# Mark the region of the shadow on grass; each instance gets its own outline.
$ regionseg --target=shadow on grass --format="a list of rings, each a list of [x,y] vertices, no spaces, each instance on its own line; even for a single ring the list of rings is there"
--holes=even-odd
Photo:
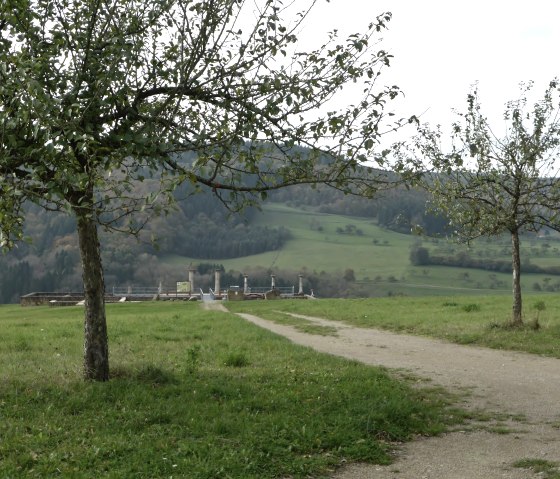
[[[155,387],[165,385],[175,385],[179,384],[179,380],[175,374],[160,367],[148,364],[149,365],[144,365],[139,368],[113,367],[110,374],[111,380],[126,380],[151,385]]]

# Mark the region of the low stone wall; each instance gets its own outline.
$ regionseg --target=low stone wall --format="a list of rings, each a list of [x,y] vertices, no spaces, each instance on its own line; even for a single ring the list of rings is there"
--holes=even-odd
[[[83,293],[64,293],[42,292],[35,292],[20,297],[20,305],[25,307],[28,306],[40,306],[44,305],[57,306],[66,306],[75,305],[85,299]],[[111,295],[105,295],[105,302],[108,303],[117,302],[122,298]]]
[[[42,292],[35,292],[20,297],[20,306],[40,306],[44,305],[55,306],[73,306],[85,299],[83,293],[64,293]],[[180,295],[176,294],[148,295],[140,295],[136,294],[130,295],[122,295],[105,294],[105,303],[113,303],[129,301],[151,301],[155,300],[174,301],[192,301],[200,299],[198,295]]]
[[[84,296],[83,293],[64,293],[42,292],[35,292],[20,297],[20,306],[31,306],[48,305],[51,301],[64,302],[73,302],[74,304],[84,300]]]

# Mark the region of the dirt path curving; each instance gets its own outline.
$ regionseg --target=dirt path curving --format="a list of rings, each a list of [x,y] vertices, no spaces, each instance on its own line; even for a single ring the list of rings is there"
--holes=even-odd
[[[526,479],[544,477],[531,471],[512,467],[513,463],[521,459],[542,459],[560,464],[560,360],[521,353],[501,351],[453,344],[427,338],[354,327],[320,318],[296,315],[318,324],[337,328],[337,336],[319,336],[300,332],[289,326],[277,324],[248,314],[238,314],[244,319],[288,338],[298,344],[311,347],[319,351],[357,360],[367,364],[403,369],[421,377],[427,378],[451,391],[469,392],[462,405],[466,408],[510,414],[516,418],[507,424],[510,432],[501,434],[478,428],[454,432],[433,438],[422,438],[402,446],[397,453],[396,462],[390,466],[350,465],[337,473],[332,479],[464,479],[485,478]]]

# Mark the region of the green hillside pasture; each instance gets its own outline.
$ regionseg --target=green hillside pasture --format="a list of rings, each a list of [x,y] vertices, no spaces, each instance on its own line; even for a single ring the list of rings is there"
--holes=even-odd
[[[353,268],[358,278],[393,275],[401,276],[409,265],[409,253],[412,237],[381,229],[370,219],[358,218],[318,213],[291,208],[275,203],[265,205],[255,224],[269,227],[284,226],[292,232],[293,238],[280,250],[246,257],[231,259],[216,259],[212,261],[223,264],[225,268],[243,271],[250,267],[259,266],[299,271],[305,268],[311,271],[343,271],[348,268]],[[337,228],[345,228],[348,224],[352,224],[362,231],[363,235],[340,234],[336,232]],[[191,258],[166,257],[164,261],[173,262],[181,261],[186,264],[199,262]]]
[[[508,235],[502,235],[498,237],[482,238],[472,242],[469,246],[456,244],[445,239],[431,238],[423,238],[423,242],[422,246],[427,247],[432,255],[441,256],[456,255],[461,252],[467,252],[472,258],[479,259],[487,259],[491,261],[511,261],[511,237]],[[545,267],[550,266],[560,266],[560,236],[557,232],[544,236],[537,236],[533,234],[526,234],[521,237],[521,251],[522,260],[529,261],[534,264]]]
[[[313,211],[293,208],[277,203],[270,203],[263,206],[263,212],[255,222],[262,226],[284,226],[292,231],[293,237],[281,250],[251,256],[232,259],[215,259],[211,262],[223,264],[227,270],[245,271],[252,267],[259,266],[275,270],[343,272],[348,268],[353,269],[364,296],[406,295],[411,296],[435,295],[506,294],[511,293],[511,274],[455,267],[427,266],[411,266],[409,259],[411,246],[420,240],[435,254],[457,254],[462,251],[467,251],[475,257],[485,257],[509,261],[509,243],[507,238],[492,239],[489,243],[485,238],[475,243],[469,248],[444,239],[431,239],[397,233],[379,227],[370,219],[318,213]],[[560,264],[560,255],[555,256],[558,238],[551,236],[546,238],[549,246],[543,248],[542,238],[522,239],[524,258],[529,257],[535,264],[548,265]],[[521,274],[522,286],[525,292],[531,292],[538,283],[541,290],[560,280],[558,276],[545,280],[551,275]],[[167,256],[161,260],[170,264],[198,264],[200,260],[176,256]],[[337,233],[337,228],[345,229],[347,225],[353,225],[364,233],[351,235]],[[298,282],[294,276],[294,286]]]
[[[384,371],[302,348],[227,313],[204,311],[195,303],[149,303],[109,305],[107,309],[111,351],[112,379],[107,383],[86,383],[81,380],[82,328],[82,308],[0,307],[0,439],[0,478],[56,477],[89,478],[241,478],[245,479],[322,477],[344,461],[389,462],[389,443],[405,440],[416,434],[437,434],[458,417],[438,390],[420,390],[390,378]]]
[[[467,268],[435,266],[410,266],[406,271],[405,275],[393,282],[385,280],[380,282],[368,281],[368,289],[375,292],[377,297],[398,295],[413,296],[430,296],[469,295],[505,295],[511,297],[512,293],[512,276],[508,273],[498,273],[483,270]],[[526,274],[522,272],[521,279],[523,294],[530,296],[537,292],[534,285],[538,284],[538,292],[546,290],[547,284],[556,287],[560,281],[560,276],[554,276],[543,274]]]
[[[349,268],[354,270],[357,279],[369,281],[377,278],[379,282],[385,282],[404,277],[409,269],[409,251],[413,240],[412,236],[400,234],[380,228],[369,219],[319,213],[297,209],[274,203],[265,205],[262,214],[258,219],[256,224],[272,227],[281,225],[291,230],[294,239],[287,242],[281,250],[246,257],[231,259],[216,259],[211,261],[224,265],[227,270],[245,271],[250,268],[260,266],[277,270],[342,272]],[[201,262],[195,259],[167,255],[162,261],[172,264],[187,264]],[[337,228],[344,228],[350,224],[362,231],[362,235],[350,235],[337,233]],[[298,281],[295,276],[294,284]]]
[[[312,301],[290,300],[280,302],[260,301],[248,301],[235,304],[229,303],[227,307],[233,311],[243,311],[266,317],[270,310],[277,310],[341,321],[358,326],[385,329],[393,331],[429,336],[463,344],[472,344],[494,348],[522,351],[560,358],[560,298],[556,295],[534,295],[524,299],[524,318],[528,326],[523,330],[514,330],[503,328],[511,314],[511,298],[502,296],[466,296],[407,298],[402,297],[369,299],[324,299]],[[535,331],[530,326],[537,317],[541,328]]]
[[[354,269],[356,278],[364,284],[363,289],[372,296],[403,295],[419,296],[459,294],[463,295],[480,294],[511,294],[511,274],[456,267],[426,266],[412,266],[409,261],[410,249],[421,237],[402,234],[381,228],[369,219],[319,213],[291,208],[281,204],[267,204],[264,209],[258,224],[265,226],[283,225],[292,231],[294,238],[279,252],[259,256],[277,257],[274,267],[298,270],[296,264],[288,262],[295,257],[311,271],[343,271],[347,268]],[[449,252],[456,254],[462,251],[468,251],[474,256],[482,256],[509,261],[511,257],[509,237],[475,241],[469,247],[444,239],[426,239],[425,243],[439,248],[438,253]],[[524,246],[523,255],[537,264],[550,265],[560,264],[560,255],[556,254],[560,245],[560,239],[554,234],[543,239],[534,237],[522,239]],[[522,286],[526,292],[532,292],[535,282],[545,286],[547,275],[525,274],[522,278]],[[362,230],[363,235],[344,235],[337,232],[337,228],[345,228],[350,223]],[[244,258],[228,261],[228,267],[240,270],[240,265],[247,264]],[[560,281],[560,277],[553,277],[551,282]],[[317,231],[317,225],[322,226],[322,231]],[[312,257],[314,262],[305,262]],[[311,264],[318,264],[322,267],[315,267]]]
[[[368,296],[380,297],[389,296],[448,296],[452,294],[462,295],[497,294],[511,294],[511,287],[508,287],[512,277],[508,274],[497,274],[487,271],[463,268],[455,268],[436,266],[410,266],[400,278],[391,277],[371,280],[359,280],[358,283],[362,289],[372,294]],[[523,278],[525,286],[529,287],[528,282],[529,278]]]
[[[292,231],[294,238],[273,259],[276,268],[300,270],[305,267],[310,270],[321,271],[343,271],[348,268],[353,269],[357,278],[381,276],[402,276],[409,264],[409,253],[412,237],[385,230],[379,227],[370,219],[319,213],[311,211],[298,210],[277,204],[268,205],[259,220],[260,225],[283,225]],[[338,234],[337,229],[345,230],[348,225],[354,225],[363,234]]]

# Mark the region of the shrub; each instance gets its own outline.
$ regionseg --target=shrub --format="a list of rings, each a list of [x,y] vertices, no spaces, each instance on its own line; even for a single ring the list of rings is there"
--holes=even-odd
[[[177,379],[173,375],[173,374],[159,367],[152,365],[148,365],[140,369],[136,375],[136,379],[141,382],[144,382],[152,385],[153,386],[158,386],[168,384],[173,384],[177,383]]]
[[[537,311],[542,311],[546,310],[546,305],[544,301],[538,301],[534,303],[533,308]]]
[[[244,367],[249,365],[249,361],[247,357],[244,353],[240,352],[232,352],[226,357],[225,361],[225,365],[229,367]]]
[[[473,303],[465,305],[461,308],[466,312],[476,312],[481,310],[480,305]]]
[[[194,372],[197,370],[200,360],[200,352],[201,348],[199,344],[195,344],[187,350],[187,357],[186,361],[187,365],[187,370],[190,372]]]
[[[424,247],[419,246],[415,246],[411,248],[409,257],[411,264],[415,266],[428,265],[430,264],[430,255],[428,249]]]

